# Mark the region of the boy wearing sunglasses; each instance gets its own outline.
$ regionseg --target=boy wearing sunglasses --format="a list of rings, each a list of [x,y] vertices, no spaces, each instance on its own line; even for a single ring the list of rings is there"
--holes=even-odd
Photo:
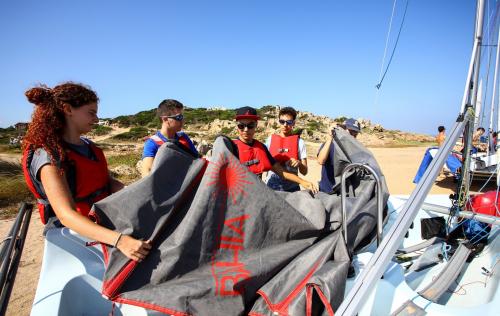
[[[161,129],[145,141],[142,159],[142,177],[146,176],[150,173],[154,158],[160,146],[164,143],[168,141],[177,143],[182,148],[195,157],[199,157],[199,154],[190,138],[182,130],[184,117],[183,116],[183,104],[178,101],[171,99],[166,99],[160,103],[157,110],[157,114],[162,124]]]
[[[302,175],[306,175],[308,171],[307,162],[307,154],[304,141],[297,135],[293,134],[293,130],[297,114],[295,109],[291,107],[285,107],[280,110],[278,117],[280,126],[280,133],[269,136],[265,143],[274,159],[279,162],[285,171],[298,175],[299,171]],[[274,190],[292,192],[299,191],[300,187],[297,183],[283,179],[273,172],[269,171],[267,179],[267,185]]]
[[[248,167],[250,171],[259,176],[261,176],[263,172],[272,171],[279,176],[302,186],[313,193],[317,193],[318,189],[316,185],[299,177],[298,176],[283,169],[280,163],[275,160],[265,145],[254,138],[254,136],[258,123],[259,117],[255,109],[251,107],[242,107],[236,111],[236,118],[239,137],[234,142],[238,148],[239,159],[242,164]]]

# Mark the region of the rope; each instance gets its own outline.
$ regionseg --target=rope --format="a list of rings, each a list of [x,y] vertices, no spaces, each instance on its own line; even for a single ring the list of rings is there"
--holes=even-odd
[[[380,88],[385,77],[392,62],[400,37],[404,23],[406,15],[409,2],[409,0],[406,1],[405,9],[402,20],[399,30],[394,47],[390,58],[386,68],[379,82],[376,86],[377,89],[381,89]]]

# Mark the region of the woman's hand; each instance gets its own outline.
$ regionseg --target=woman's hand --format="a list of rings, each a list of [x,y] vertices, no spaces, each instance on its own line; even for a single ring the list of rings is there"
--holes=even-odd
[[[138,240],[126,235],[123,235],[118,242],[117,247],[122,253],[130,259],[139,262],[143,260],[148,254],[151,248],[150,240],[144,241]]]

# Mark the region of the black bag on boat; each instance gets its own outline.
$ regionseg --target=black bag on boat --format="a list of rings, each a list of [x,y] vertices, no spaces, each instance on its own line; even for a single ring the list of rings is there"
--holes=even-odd
[[[421,237],[425,240],[429,239],[433,237],[446,238],[446,223],[444,217],[433,217],[429,218],[425,218],[421,219]]]

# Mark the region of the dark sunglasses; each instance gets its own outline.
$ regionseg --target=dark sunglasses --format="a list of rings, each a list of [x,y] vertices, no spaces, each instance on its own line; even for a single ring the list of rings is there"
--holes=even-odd
[[[282,126],[283,125],[287,124],[289,126],[293,126],[295,121],[293,120],[284,120],[280,119],[279,122]]]
[[[173,119],[177,121],[182,121],[184,118],[183,114],[176,114],[178,115],[164,116],[160,116],[163,118],[169,118]]]
[[[251,122],[246,124],[242,123],[238,123],[237,125],[238,129],[243,130],[244,130],[246,126],[249,130],[254,128],[256,127],[256,123],[255,122]]]

